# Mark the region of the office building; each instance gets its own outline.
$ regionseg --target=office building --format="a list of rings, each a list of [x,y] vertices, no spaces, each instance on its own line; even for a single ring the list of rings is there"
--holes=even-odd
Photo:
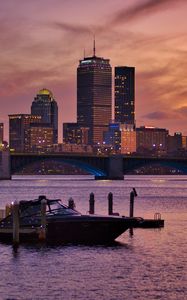
[[[119,152],[121,148],[121,138],[120,123],[118,122],[110,122],[108,128],[108,132],[107,130],[104,134],[104,144],[106,145],[110,145],[116,151],[114,152]]]
[[[106,145],[110,145],[114,150],[115,153],[128,154],[136,152],[136,132],[134,128],[134,125],[130,124],[126,124],[118,122],[111,122],[109,125],[109,129],[104,135],[104,141]]]
[[[121,66],[119,67],[115,67],[115,121],[118,122],[123,123],[130,124],[135,126],[135,68],[133,67]]]
[[[30,140],[29,135],[30,125],[33,123],[41,123],[41,116],[32,115],[28,114],[15,114],[13,115],[9,115],[9,141],[10,149],[16,152],[25,152],[30,151]]]
[[[175,132],[173,136],[169,135],[168,138],[168,154],[176,155],[181,152],[181,151],[184,147],[183,146],[183,140],[182,133],[180,132]]]
[[[108,130],[108,124],[111,119],[112,103],[112,70],[108,59],[101,58],[95,55],[95,42],[94,47],[93,56],[89,57],[85,57],[84,59],[80,60],[79,65],[77,69],[77,122],[79,127],[89,128],[88,135],[88,143],[94,145],[92,144],[103,143],[103,133]]]
[[[2,144],[4,139],[4,124],[2,123],[0,123],[0,144]]]
[[[30,124],[30,128],[28,130],[28,148],[30,152],[46,152],[52,150],[53,146],[53,128],[48,124],[32,123],[34,124]]]
[[[64,143],[76,144],[80,144],[87,145],[88,143],[88,134],[89,128],[84,127],[80,126],[79,127],[77,123],[64,123],[63,126],[63,139]]]
[[[43,88],[45,89],[40,90],[32,103],[31,110],[31,115],[36,115],[41,116],[41,122],[45,124],[49,124],[53,129],[53,144],[58,143],[58,108],[57,103],[54,98],[52,92],[47,89]]]
[[[137,151],[138,153],[147,154],[151,152],[153,153],[157,153],[164,154],[167,152],[168,134],[168,130],[161,128],[142,126],[138,128],[136,128],[137,140]]]
[[[186,152],[187,148],[187,136],[182,136],[182,147]]]
[[[136,151],[136,132],[133,124],[120,124],[121,138],[121,154],[128,154],[135,153]]]
[[[93,153],[93,149],[91,145],[76,144],[68,143],[64,144],[66,143],[61,143],[53,145],[53,151],[56,153],[70,152],[73,153],[89,153],[89,154]]]

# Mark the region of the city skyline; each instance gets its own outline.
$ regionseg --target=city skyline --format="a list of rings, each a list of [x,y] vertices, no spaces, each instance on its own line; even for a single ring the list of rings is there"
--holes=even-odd
[[[137,126],[144,125],[157,126],[167,128],[172,132],[181,131],[187,135],[185,124],[187,111],[186,100],[187,95],[186,86],[186,49],[187,49],[185,8],[187,8],[187,3],[181,0],[176,2],[171,0],[153,1],[125,1],[107,1],[107,9],[104,1],[96,1],[92,3],[88,1],[73,1],[63,2],[56,0],[52,2],[48,0],[35,1],[31,3],[20,0],[18,4],[10,0],[0,4],[0,19],[2,31],[0,52],[1,56],[0,85],[0,122],[5,123],[5,138],[8,138],[8,114],[29,113],[30,104],[37,91],[45,87],[51,90],[58,101],[59,109],[59,130],[62,122],[71,122],[76,121],[76,70],[77,62],[83,57],[84,47],[87,56],[92,54],[93,32],[96,36],[97,55],[109,58],[114,71],[114,66],[123,65],[136,67],[136,116]]]

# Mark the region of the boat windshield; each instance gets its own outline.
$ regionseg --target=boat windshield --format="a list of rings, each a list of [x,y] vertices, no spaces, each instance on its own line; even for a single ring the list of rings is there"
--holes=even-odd
[[[60,200],[51,200],[53,201],[49,201],[47,206],[48,206],[47,212],[49,214],[47,215],[54,214],[52,215],[56,214],[65,215],[72,214],[70,215],[75,214],[80,214],[77,211],[69,208],[65,205],[60,202]]]
[[[21,201],[20,204],[20,225],[25,225],[29,224],[36,225],[40,224],[41,212],[41,202],[39,201]],[[80,213],[75,210],[69,208],[66,205],[62,204],[60,199],[56,199],[58,200],[47,200],[46,215],[47,217],[52,218],[55,216],[55,218],[61,218],[62,216],[73,215],[80,215]],[[0,226],[4,226],[5,224],[9,226],[12,226],[12,214],[9,215],[9,216],[4,219],[0,221]]]
[[[57,215],[70,215],[80,214],[75,210],[71,209],[66,206],[67,205],[62,204],[60,199],[56,199],[58,200],[47,200],[47,203],[46,212],[48,216]],[[21,213],[21,217],[39,216],[41,215],[41,202],[37,201],[35,202],[31,202],[29,206],[27,202],[25,202],[26,207],[23,206]]]

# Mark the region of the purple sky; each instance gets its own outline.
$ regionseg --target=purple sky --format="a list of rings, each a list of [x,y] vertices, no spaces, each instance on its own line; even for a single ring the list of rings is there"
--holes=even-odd
[[[76,121],[76,69],[79,61],[83,56],[84,47],[88,56],[92,53],[93,34],[96,34],[96,47],[97,55],[110,59],[112,66],[121,65],[136,66],[136,115],[137,125],[148,125],[168,128],[170,132],[181,131],[187,135],[187,22],[186,14],[187,8],[187,0],[107,0],[7,0],[0,2],[0,112],[0,122],[4,122],[7,136],[8,128],[8,114],[17,113],[29,113],[32,100],[40,89],[44,87],[52,91],[58,103],[59,111],[60,141],[62,122]]]

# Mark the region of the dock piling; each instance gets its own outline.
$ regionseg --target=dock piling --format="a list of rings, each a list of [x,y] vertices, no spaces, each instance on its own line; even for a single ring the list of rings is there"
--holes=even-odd
[[[5,216],[7,217],[11,214],[13,207],[12,209],[12,204],[6,204],[5,209]]]
[[[39,236],[39,240],[44,241],[46,238],[46,213],[47,201],[44,197],[41,201],[41,226]]]
[[[68,201],[68,207],[69,209],[73,209],[74,211],[75,207],[75,203],[72,197],[70,197]]]
[[[129,217],[133,217],[134,215],[134,199],[137,195],[136,189],[134,187],[133,189],[130,193],[130,206]]]
[[[12,208],[14,210],[12,211],[13,217],[13,245],[16,246],[19,244],[19,202],[15,201]]]
[[[89,206],[89,214],[94,214],[95,210],[95,204],[94,193],[90,193]]]
[[[113,215],[113,194],[110,192],[108,195],[108,213],[109,215]]]

